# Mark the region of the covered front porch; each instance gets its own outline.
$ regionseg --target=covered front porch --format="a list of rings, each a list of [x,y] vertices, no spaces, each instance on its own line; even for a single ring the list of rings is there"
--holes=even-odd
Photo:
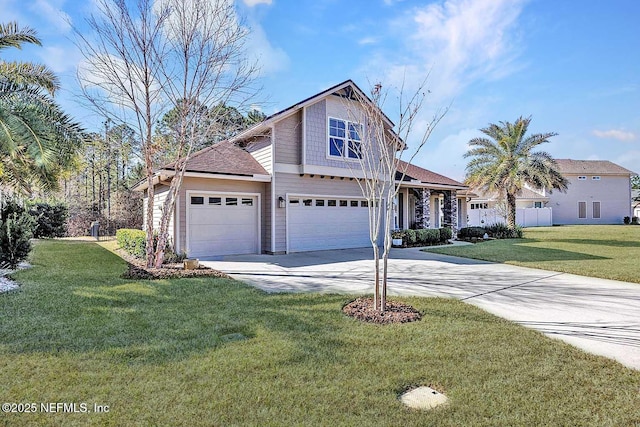
[[[466,225],[466,198],[457,196],[457,189],[430,188],[425,186],[406,185],[402,184],[399,192],[394,201],[394,229],[417,229],[450,227],[455,235],[459,228]]]

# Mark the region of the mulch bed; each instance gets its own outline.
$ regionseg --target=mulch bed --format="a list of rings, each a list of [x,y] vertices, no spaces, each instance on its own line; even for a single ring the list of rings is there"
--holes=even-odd
[[[203,277],[210,277],[229,278],[231,277],[220,271],[200,265],[198,269],[185,270],[183,263],[167,264],[163,264],[160,269],[147,269],[144,260],[136,258],[121,249],[116,249],[117,253],[128,263],[128,270],[123,274],[123,278],[128,279],[147,279],[151,280],[156,279],[184,278]]]
[[[387,301],[385,311],[381,312],[373,308],[373,298],[359,298],[343,306],[343,312],[348,316],[353,317],[364,322],[380,324],[403,323],[417,321],[421,319],[421,314],[414,308],[410,305],[394,301]]]

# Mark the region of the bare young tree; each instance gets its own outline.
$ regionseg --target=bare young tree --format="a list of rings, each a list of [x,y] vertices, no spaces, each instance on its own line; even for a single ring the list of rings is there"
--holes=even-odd
[[[147,266],[159,268],[163,261],[171,217],[192,148],[199,138],[203,137],[198,105],[241,104],[256,94],[256,90],[252,85],[257,72],[256,66],[247,62],[243,47],[249,31],[238,19],[233,2],[229,0],[137,0],[133,3],[125,0],[96,0],[100,12],[87,20],[93,34],[84,36],[78,32],[81,49],[86,59],[84,68],[78,72],[85,95],[93,107],[116,122],[137,124],[137,132],[142,141],[147,187],[146,223],[147,243],[146,254]],[[170,166],[172,171],[167,174],[169,188],[164,201],[155,250],[153,244],[154,174],[160,165],[154,163],[154,154],[160,147],[154,143],[153,133],[161,114],[171,108],[178,112],[178,125],[174,139],[175,160]]]
[[[350,122],[345,130],[347,143],[338,148],[346,158],[354,160],[354,165],[346,162],[368,203],[370,232],[370,238],[374,254],[374,308],[381,312],[385,312],[387,293],[388,257],[392,245],[391,232],[394,210],[394,202],[406,173],[402,159],[405,152],[410,151],[407,162],[410,163],[426,143],[435,127],[448,111],[437,111],[429,122],[425,124],[423,133],[417,140],[417,145],[410,150],[406,143],[412,135],[426,97],[425,79],[413,94],[407,97],[404,85],[398,89],[397,98],[398,116],[395,124],[382,112],[389,93],[379,82],[372,87],[370,98],[355,89],[352,93],[352,101],[345,101],[345,107],[348,112]],[[380,248],[380,233],[382,233],[382,252]]]

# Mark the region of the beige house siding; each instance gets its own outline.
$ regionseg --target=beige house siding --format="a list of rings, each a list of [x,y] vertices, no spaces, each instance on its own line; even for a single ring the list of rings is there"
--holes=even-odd
[[[169,188],[167,185],[160,185],[155,188],[154,195],[153,220],[153,230],[159,230],[162,214],[162,210]],[[147,199],[146,195],[143,199],[143,230],[146,230],[147,210]],[[173,215],[170,220],[168,234],[173,242],[175,238],[174,231],[175,215]]]
[[[281,120],[274,125],[275,157],[275,162],[289,164],[297,165],[301,164],[302,130],[302,112],[300,111],[292,115]]]
[[[276,173],[275,180],[276,207],[278,198],[282,197],[286,200],[288,194],[313,195],[355,197],[362,197],[362,193],[356,181],[348,178],[341,179],[339,178],[330,179],[330,177],[320,178],[319,176],[311,177],[307,175],[301,177],[296,174]],[[274,252],[279,253],[286,251],[286,208],[275,207],[275,245]]]
[[[178,240],[177,245],[180,251],[186,251],[186,210],[187,205],[186,194],[187,191],[207,191],[223,193],[225,192],[238,193],[260,193],[261,213],[262,217],[261,224],[262,249],[265,250],[265,230],[264,221],[267,210],[268,201],[265,200],[266,194],[266,189],[269,185],[269,183],[233,180],[185,177],[179,193],[178,202],[176,206],[178,219],[179,224],[184,225],[178,229]]]
[[[586,179],[578,180],[579,175],[566,175],[570,183],[566,193],[555,191],[549,195],[550,201],[548,205],[553,209],[553,224],[617,224],[622,223],[623,217],[631,215],[629,202],[631,193],[629,176],[614,175],[583,175]],[[578,218],[579,202],[586,202],[586,218]],[[594,218],[594,202],[600,202],[600,218]],[[592,177],[599,176],[599,180]]]
[[[268,173],[273,173],[272,147],[271,140],[271,136],[263,136],[252,142],[245,148]]]
[[[361,116],[361,108],[356,103],[337,96],[330,96],[325,99],[318,102],[306,108],[306,123],[305,130],[306,136],[305,159],[307,164],[326,167],[337,168],[334,174],[349,176],[351,169],[360,169],[358,161],[350,161],[337,159],[329,157],[328,148],[328,129],[329,117],[333,118],[356,122],[362,122],[365,120]]]

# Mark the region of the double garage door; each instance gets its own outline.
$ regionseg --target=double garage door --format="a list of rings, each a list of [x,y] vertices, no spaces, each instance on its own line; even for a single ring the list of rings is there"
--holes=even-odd
[[[365,199],[330,197],[308,196],[288,197],[288,222],[289,252],[296,252],[317,250],[354,248],[371,246],[369,234],[369,222],[368,203]]]
[[[260,221],[258,196],[254,194],[225,194],[205,193],[201,194],[193,192],[187,195],[187,252],[190,257],[201,258],[229,255],[260,253]],[[288,196],[286,214],[289,252],[355,248],[370,246],[368,201],[360,198],[350,198],[310,196]]]
[[[201,258],[224,255],[249,254],[259,253],[259,204],[257,195],[227,194],[202,194],[190,193],[187,198],[187,214],[188,218],[187,233],[187,252],[190,257]]]

